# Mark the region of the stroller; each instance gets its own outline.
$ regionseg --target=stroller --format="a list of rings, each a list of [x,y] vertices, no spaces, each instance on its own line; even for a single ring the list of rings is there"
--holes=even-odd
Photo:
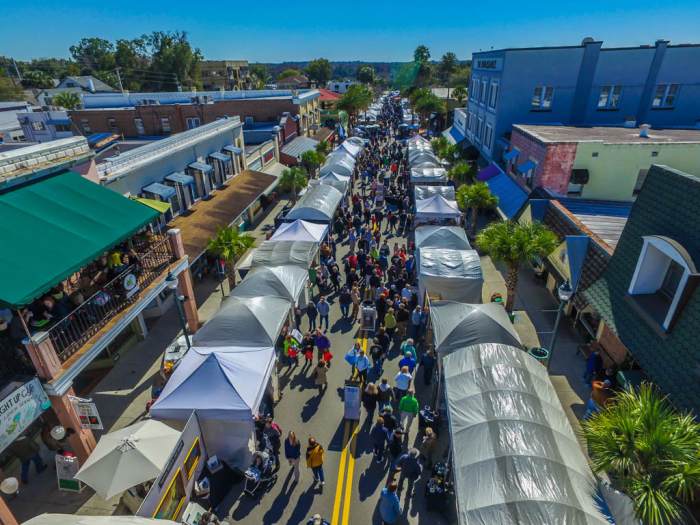
[[[275,462],[268,451],[256,451],[253,455],[253,461],[250,467],[244,472],[245,478],[244,493],[254,497],[258,495],[260,491],[265,492],[275,484],[278,476],[274,471]]]

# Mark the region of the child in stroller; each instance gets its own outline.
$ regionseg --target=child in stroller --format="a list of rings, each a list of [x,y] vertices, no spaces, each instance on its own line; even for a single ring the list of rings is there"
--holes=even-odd
[[[266,491],[276,483],[278,475],[274,473],[275,462],[270,451],[256,451],[253,455],[253,461],[251,465],[245,472],[245,480],[244,493],[254,497],[258,494],[259,490]]]

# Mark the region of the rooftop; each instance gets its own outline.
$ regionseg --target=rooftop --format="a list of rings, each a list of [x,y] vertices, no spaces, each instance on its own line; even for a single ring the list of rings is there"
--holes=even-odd
[[[700,130],[666,129],[657,129],[649,128],[647,137],[640,137],[640,128],[612,127],[583,127],[548,125],[530,125],[514,124],[513,128],[532,136],[541,142],[546,143],[571,142],[599,142],[605,144],[644,144],[667,143],[700,143]]]
[[[318,90],[320,94],[320,100],[323,101],[332,101],[339,100],[342,96],[339,94],[335,92],[323,88],[319,88]]]
[[[632,208],[632,203],[624,202],[561,198],[557,200],[577,222],[614,250],[619,240]]]
[[[565,49],[571,49],[582,48],[586,45],[582,40],[581,44],[575,45],[551,46],[531,47],[495,49],[476,52],[472,55],[487,55],[492,53],[496,53],[520,51],[548,50]],[[610,48],[601,48],[601,51],[648,49],[654,49],[656,45],[650,45],[612,47]],[[682,43],[683,44],[668,45],[669,48],[694,47],[700,47],[700,44]],[[601,43],[603,42],[590,39],[589,43]],[[668,41],[660,40],[655,43],[669,43]]]

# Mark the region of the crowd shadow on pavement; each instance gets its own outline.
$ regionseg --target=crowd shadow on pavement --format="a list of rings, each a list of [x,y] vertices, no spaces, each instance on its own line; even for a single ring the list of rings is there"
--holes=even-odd
[[[358,485],[358,492],[360,501],[363,501],[375,495],[379,489],[382,481],[386,478],[388,465],[386,459],[381,463],[376,463],[372,457],[370,466],[360,474]]]
[[[317,411],[322,399],[323,395],[324,394],[320,393],[308,399],[304,405],[301,412],[301,418],[304,423],[310,421]]]

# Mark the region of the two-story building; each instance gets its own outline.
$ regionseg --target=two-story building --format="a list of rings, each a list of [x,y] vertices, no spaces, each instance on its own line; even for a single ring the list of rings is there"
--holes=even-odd
[[[66,111],[60,110],[47,110],[45,111],[30,111],[17,113],[17,119],[22,129],[26,141],[31,142],[45,142],[74,136],[72,123]]]
[[[199,63],[200,72],[203,88],[206,90],[240,90],[250,88],[250,82],[249,65],[247,60],[204,60]]]
[[[578,46],[567,46],[494,50],[474,53],[465,128],[460,130],[480,151],[485,159],[499,161],[508,146],[512,124],[591,126],[637,126],[648,123],[654,128],[696,128],[700,120],[700,67],[700,45],[690,44],[670,45],[668,41],[660,40],[652,46],[602,48],[602,42],[587,38]]]

